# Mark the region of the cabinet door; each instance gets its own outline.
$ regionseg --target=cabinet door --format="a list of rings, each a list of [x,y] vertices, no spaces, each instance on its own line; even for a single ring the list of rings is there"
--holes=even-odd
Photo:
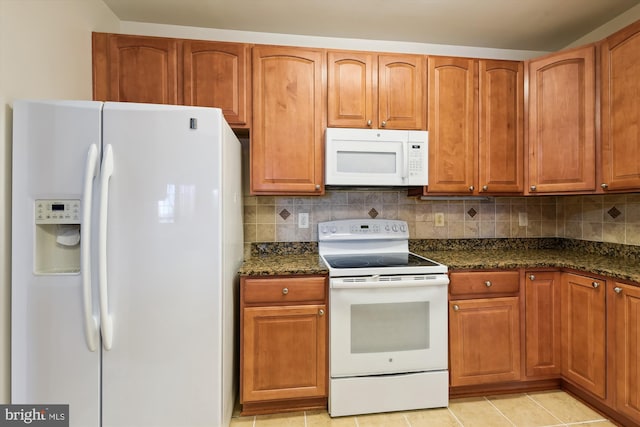
[[[547,376],[558,377],[561,373],[561,300],[560,272],[525,272],[525,361],[526,373],[527,377]]]
[[[477,139],[477,100],[475,94],[477,63],[474,59],[438,57],[430,57],[428,59],[428,100],[429,156],[429,193],[473,193],[477,171],[476,149]]]
[[[450,386],[459,386],[521,380],[519,297],[449,301],[450,334]]]
[[[529,62],[529,129],[528,192],[533,193],[543,193],[589,191],[595,191],[595,46],[589,46],[551,55]]]
[[[614,338],[613,347],[615,362],[615,369],[613,373],[615,377],[615,404],[618,411],[640,424],[640,287],[616,283],[610,286],[609,296],[613,302],[613,315],[608,320],[613,323]]]
[[[524,67],[522,62],[479,60],[479,115],[478,168],[479,176],[478,183],[480,192],[501,193],[515,193],[523,191],[524,176],[523,172],[524,128],[524,117],[523,113],[524,103]]]
[[[242,333],[243,355],[243,373],[242,396],[243,402],[276,400],[283,399],[318,397],[326,396],[327,390],[326,341],[327,325],[325,313],[326,305],[301,305],[299,306],[247,307],[243,311],[243,329]]]
[[[601,113],[602,117],[602,150],[603,188],[610,190],[640,190],[640,104],[638,100],[640,89],[640,25],[640,21],[605,39],[601,49],[602,67]]]
[[[185,40],[183,46],[183,72],[184,104],[189,105],[221,108],[227,121],[232,125],[247,125],[250,107],[249,84],[250,58],[249,45],[243,44]]]
[[[376,54],[361,52],[352,52],[330,51],[328,55],[328,127],[347,127],[364,128],[373,127],[377,122],[375,106],[377,102],[376,84],[377,70],[374,66],[376,62]]]
[[[93,45],[94,51],[94,99],[109,101],[136,102],[166,104],[177,104],[181,102],[178,90],[177,52],[179,44],[175,39],[114,34],[94,33]]]
[[[601,398],[605,398],[605,298],[605,285],[604,281],[569,273],[563,273],[562,294],[562,374],[564,378],[570,381]]]
[[[426,129],[425,124],[425,59],[422,55],[379,55],[378,60],[378,127],[390,129]]]
[[[254,111],[250,149],[251,155],[251,194],[300,194],[319,195],[324,193],[323,180],[324,171],[323,134],[325,124],[326,76],[324,59],[325,53],[321,50],[271,46],[255,46],[253,50],[253,89]]]

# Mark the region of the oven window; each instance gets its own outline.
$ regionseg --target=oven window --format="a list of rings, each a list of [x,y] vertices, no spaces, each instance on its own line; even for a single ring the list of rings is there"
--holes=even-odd
[[[370,353],[420,350],[429,348],[429,301],[416,302],[387,303],[373,304],[357,304],[351,305],[351,353]]]
[[[343,151],[337,151],[337,172],[344,173],[357,173],[364,174],[369,173],[382,174],[380,173],[392,174],[396,174],[396,152],[365,152]]]

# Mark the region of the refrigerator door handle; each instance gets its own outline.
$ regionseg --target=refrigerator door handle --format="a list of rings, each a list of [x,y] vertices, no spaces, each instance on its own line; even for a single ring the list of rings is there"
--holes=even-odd
[[[99,245],[98,256],[100,308],[101,318],[101,328],[104,350],[111,350],[113,339],[113,328],[112,317],[109,312],[108,295],[107,270],[107,221],[109,190],[109,186],[110,178],[113,173],[113,156],[112,147],[109,143],[104,149],[101,171],[100,188],[99,236]]]
[[[83,188],[81,238],[81,262],[83,303],[85,327],[85,335],[87,346],[91,352],[96,351],[98,338],[98,324],[97,320],[93,315],[93,300],[91,278],[92,274],[91,269],[91,225],[93,190],[93,182],[98,173],[98,149],[96,144],[92,144],[89,148],[86,161]]]

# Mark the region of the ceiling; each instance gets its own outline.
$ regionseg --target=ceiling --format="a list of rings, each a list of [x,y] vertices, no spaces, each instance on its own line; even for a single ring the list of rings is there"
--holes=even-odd
[[[538,51],[554,51],[564,47],[629,9],[639,4],[640,0],[331,0],[103,0],[120,20],[128,21],[260,32],[409,42]]]

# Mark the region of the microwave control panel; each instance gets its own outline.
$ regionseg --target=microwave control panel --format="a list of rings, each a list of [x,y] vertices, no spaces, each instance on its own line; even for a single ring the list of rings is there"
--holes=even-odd
[[[408,144],[407,165],[408,185],[422,185],[428,181],[428,141],[420,142],[409,141]]]

